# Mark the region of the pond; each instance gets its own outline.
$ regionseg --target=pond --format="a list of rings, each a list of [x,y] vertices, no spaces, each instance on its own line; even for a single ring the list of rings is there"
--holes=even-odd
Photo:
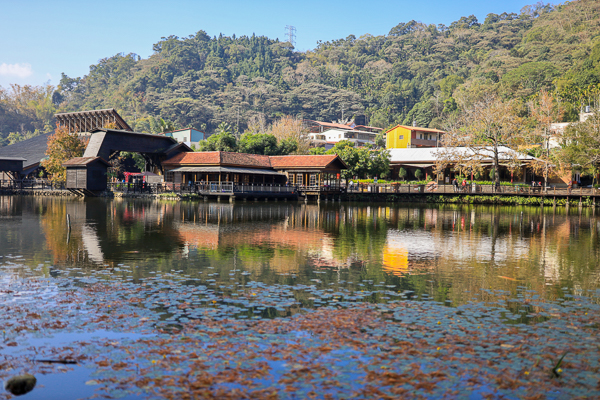
[[[600,291],[599,242],[600,220],[593,209],[405,204],[261,202],[234,203],[157,201],[134,199],[78,199],[0,196],[0,278],[5,286],[0,293],[0,306],[8,318],[2,323],[5,378],[19,372],[36,371],[39,386],[22,398],[79,398],[98,394],[122,398],[181,397],[182,392],[234,398],[277,394],[280,398],[331,397],[361,396],[450,397],[467,392],[476,398],[494,394],[516,398],[539,391],[540,380],[547,385],[546,397],[587,394],[597,382],[597,346],[571,348],[573,337],[557,334],[567,324],[581,323],[578,333],[586,341],[598,334],[596,324]],[[486,329],[485,339],[501,353],[490,354],[485,345],[471,367],[452,359],[467,340],[470,349],[481,344],[478,329]],[[540,360],[509,354],[532,334],[556,342],[552,347],[526,348]],[[483,365],[494,358],[512,386],[493,382],[494,371]],[[165,384],[200,369],[205,383]],[[564,354],[577,374],[563,378],[559,359]],[[405,339],[410,348],[424,347],[420,355],[398,350]],[[155,364],[177,354],[177,367]],[[207,353],[199,367],[198,354],[185,353],[194,347]],[[264,356],[276,345],[288,356]],[[56,388],[61,379],[71,382],[68,393]],[[223,369],[223,363],[237,363],[237,368]],[[229,333],[244,331],[244,341]],[[507,329],[512,329],[510,343],[505,341]],[[343,335],[332,348],[331,337]],[[219,340],[227,344],[208,351]],[[301,351],[292,346],[297,342],[306,347]],[[356,362],[365,370],[356,373]],[[368,384],[383,379],[381,385]]]

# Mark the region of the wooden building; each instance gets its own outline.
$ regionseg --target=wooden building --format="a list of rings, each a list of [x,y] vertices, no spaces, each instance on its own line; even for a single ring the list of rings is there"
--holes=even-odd
[[[23,168],[23,164],[27,159],[20,157],[12,157],[0,156],[0,180],[18,180],[19,175]]]
[[[179,154],[163,162],[165,170],[165,178],[166,182],[181,183],[229,182],[245,184],[286,184],[295,185],[300,187],[309,186],[317,187],[324,186],[339,187],[339,183],[341,171],[348,168],[343,161],[336,155],[303,155],[269,156],[240,153],[214,151],[216,152],[191,152]]]
[[[272,169],[269,156],[240,153],[215,151],[213,152],[195,152],[181,153],[163,162],[165,170],[165,182],[188,183],[229,182],[245,184],[285,184],[287,175]]]
[[[41,161],[46,158],[47,142],[51,133],[47,133],[8,146],[0,147],[0,157],[5,158],[23,158],[22,164],[22,168],[19,172],[13,170],[11,176],[15,179],[25,179],[37,177],[41,168]]]
[[[107,170],[110,164],[100,157],[76,157],[62,164],[66,169],[66,188],[72,190],[79,190],[85,192],[104,191],[107,187]]]
[[[303,155],[269,156],[273,168],[287,175],[289,183],[294,185],[308,187],[319,187],[323,186],[338,187],[341,177],[341,171],[348,168],[341,158],[334,154],[332,155]]]
[[[70,133],[77,133],[81,136],[89,136],[96,128],[104,128],[111,124],[116,130],[134,131],[121,116],[117,112],[115,109],[103,109],[101,110],[95,110],[75,112],[71,112],[55,114],[58,127],[66,127]]]

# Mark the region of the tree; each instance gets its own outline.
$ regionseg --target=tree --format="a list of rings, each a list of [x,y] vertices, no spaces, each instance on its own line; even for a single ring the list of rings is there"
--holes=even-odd
[[[199,146],[198,151],[219,151],[236,152],[238,148],[237,140],[234,135],[230,133],[225,131],[225,132],[217,134],[212,135],[207,139],[199,142]]]
[[[297,144],[297,148],[294,153],[301,154],[308,154],[310,147],[310,139],[308,135],[308,130],[304,127],[301,119],[296,118],[289,116],[284,116],[272,124],[268,132],[277,138],[280,142],[284,140],[294,140]]]
[[[151,132],[155,134],[163,133],[167,132],[171,132],[177,129],[177,125],[173,122],[159,117],[160,118],[150,118],[149,122],[150,126]]]
[[[62,164],[70,159],[81,156],[85,148],[84,144],[75,132],[70,134],[67,127],[56,127],[55,133],[48,138],[48,145],[46,153],[47,157],[41,164],[51,176],[52,182],[64,182],[66,179],[66,169]]]
[[[386,148],[386,140],[385,133],[382,129],[382,131],[378,133],[374,140],[376,149],[377,148]]]
[[[398,176],[403,180],[405,180],[405,178],[407,175],[407,171],[404,167],[400,167],[399,171],[398,172]]]
[[[356,176],[360,178],[369,177],[384,177],[389,171],[390,156],[388,151],[384,149],[374,149],[369,145],[362,147],[355,147],[355,143],[345,140],[339,142],[331,149],[326,154],[336,154],[348,165],[348,169],[342,174],[346,180]]]
[[[520,163],[520,154],[516,149],[524,143],[523,132],[523,125],[516,109],[515,100],[504,101],[495,95],[489,94],[468,109],[449,131],[442,139],[443,146],[437,153],[437,162],[441,164],[452,164],[462,174],[474,173],[483,169],[483,163],[491,158],[495,173],[494,180],[499,185],[500,178],[499,173],[500,161],[509,168]]]
[[[238,151],[242,153],[270,155],[286,155],[292,153],[297,149],[297,145],[293,139],[284,139],[278,143],[276,138],[273,134],[259,133],[253,134],[249,132],[245,132],[240,138]]]
[[[529,133],[528,141],[530,144],[541,143],[542,151],[537,154],[537,161],[531,164],[535,171],[543,174],[545,185],[547,188],[549,175],[553,172],[554,160],[551,159],[550,145],[550,141],[552,134],[550,127],[553,122],[557,122],[563,110],[557,98],[543,88],[534,99],[528,103],[531,116],[536,123],[535,128]]]
[[[564,172],[576,168],[584,175],[592,175],[595,181],[600,170],[600,109],[595,109],[593,113],[583,122],[571,124],[565,129],[561,143],[561,147],[557,152],[557,157]]]
[[[421,169],[417,169],[414,174],[416,179],[418,180],[422,180],[421,179],[423,175],[423,173]]]

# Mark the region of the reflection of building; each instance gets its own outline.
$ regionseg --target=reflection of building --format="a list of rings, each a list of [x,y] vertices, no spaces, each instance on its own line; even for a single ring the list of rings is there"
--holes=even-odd
[[[392,238],[388,238],[383,254],[383,270],[394,275],[399,276],[407,273],[409,269],[408,256],[408,250],[403,247],[402,243],[398,243]]]
[[[319,209],[309,210],[305,207],[286,205],[274,205],[267,208],[261,206],[221,204],[209,203],[199,207],[193,220],[183,220],[175,224],[180,239],[187,248],[195,248],[199,250],[219,250],[226,251],[237,248],[237,256],[245,262],[246,267],[259,268],[265,263],[269,263],[270,269],[280,272],[293,272],[309,259],[314,266],[338,266],[347,263],[343,260],[339,260],[334,253],[334,238],[319,227]]]

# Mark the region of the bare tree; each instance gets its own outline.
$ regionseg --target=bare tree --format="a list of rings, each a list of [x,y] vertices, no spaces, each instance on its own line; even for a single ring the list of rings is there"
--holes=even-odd
[[[289,116],[284,116],[272,124],[268,133],[273,134],[280,143],[283,140],[292,140],[296,142],[298,146],[296,152],[298,154],[308,154],[310,147],[310,140],[307,129],[303,125],[303,120]]]
[[[504,101],[495,95],[487,95],[467,109],[464,113],[450,128],[442,139],[443,146],[437,151],[438,169],[445,165],[451,165],[462,174],[474,174],[481,171],[490,161],[494,171],[494,180],[497,185],[500,181],[499,169],[501,165],[506,166],[510,171],[520,165],[522,156],[517,149],[523,142],[523,132],[521,118],[517,115],[514,100]]]
[[[535,98],[528,103],[530,113],[536,124],[535,128],[528,134],[528,142],[532,145],[538,146],[540,151],[536,152],[537,159],[531,165],[534,170],[538,173],[542,173],[544,177],[544,183],[547,188],[549,175],[554,174],[554,169],[555,163],[551,159],[550,144],[550,140],[553,135],[550,127],[553,122],[557,122],[563,111],[558,99],[543,88]]]

